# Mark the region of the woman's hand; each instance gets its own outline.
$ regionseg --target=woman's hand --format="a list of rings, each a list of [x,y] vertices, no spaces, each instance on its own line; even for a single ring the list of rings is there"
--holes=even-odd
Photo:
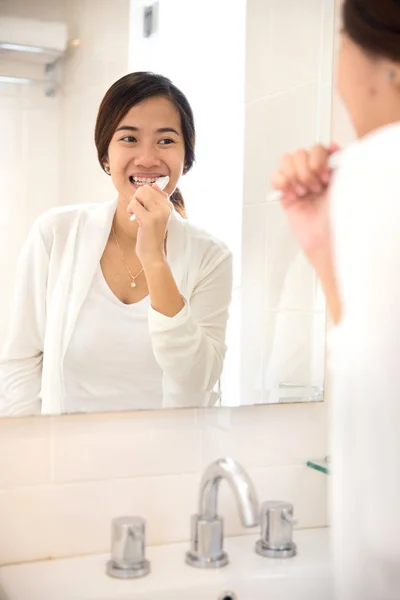
[[[152,308],[157,312],[167,317],[172,318],[178,314],[184,307],[184,301],[178,288],[166,259],[165,252],[165,238],[173,205],[168,199],[168,195],[161,190],[156,184],[152,186],[144,186],[138,189],[128,207],[128,213],[135,214],[138,229],[136,247],[136,253],[144,269]]]
[[[145,270],[149,266],[155,264],[159,264],[165,261],[165,238],[167,231],[168,223],[172,209],[172,205],[168,199],[168,195],[162,191],[157,185],[151,186],[147,185],[138,189],[127,209],[129,214],[135,214],[138,225],[138,229],[136,247],[136,253]]]
[[[283,192],[282,204],[288,218],[291,227],[301,247],[315,268],[323,286],[328,301],[328,305],[333,318],[336,323],[340,320],[341,308],[337,290],[332,258],[331,237],[328,206],[328,193],[332,175],[328,162],[330,156],[340,149],[336,144],[332,144],[328,147],[316,146],[310,151],[301,150],[291,155],[285,155],[282,159],[278,170],[272,178],[273,187]]]

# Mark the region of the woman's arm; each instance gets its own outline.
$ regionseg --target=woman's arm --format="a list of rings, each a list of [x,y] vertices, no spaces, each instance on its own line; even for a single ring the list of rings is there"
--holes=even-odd
[[[160,257],[160,260],[149,265],[146,269],[146,279],[152,308],[159,313],[167,317],[172,318],[178,314],[184,307],[184,302],[175,281],[168,263],[166,257]]]
[[[333,262],[332,251],[330,244],[323,252],[318,253],[308,258],[315,269],[323,289],[326,298],[328,310],[334,325],[337,325],[341,319],[342,308],[337,285]]]
[[[328,191],[332,180],[332,173],[329,167],[329,157],[340,149],[336,144],[332,144],[328,147],[316,146],[309,151],[301,150],[291,155],[287,154],[281,160],[278,171],[273,175],[273,186],[282,191],[283,196],[282,204],[294,234],[307,257],[315,269],[320,280],[327,299],[328,309],[335,324],[339,323],[341,316],[341,303],[336,282],[333,262],[329,213]]]
[[[221,375],[226,351],[225,340],[229,308],[232,292],[232,255],[223,249],[218,258],[214,257],[213,264],[204,267],[203,274],[190,299],[183,300],[183,307],[178,314],[170,318],[159,312],[152,306],[149,315],[149,325],[155,356],[164,373],[186,392],[211,392]]]
[[[9,332],[6,342],[1,354],[0,365],[0,387],[2,399],[0,410],[1,414],[10,416],[40,414],[40,401],[38,397],[40,392],[41,382],[43,345],[46,315],[45,307],[46,297],[46,286],[48,271],[48,257],[37,223],[31,231],[19,257],[15,278],[15,288]]]

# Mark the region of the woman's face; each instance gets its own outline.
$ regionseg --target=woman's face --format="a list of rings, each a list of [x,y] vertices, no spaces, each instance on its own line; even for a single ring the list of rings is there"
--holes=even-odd
[[[165,192],[171,195],[176,187],[184,169],[185,148],[179,112],[169,100],[163,97],[152,97],[132,107],[119,124],[109,145],[107,166],[109,166],[112,180],[124,204],[129,204],[138,187],[155,181],[158,177],[168,175],[170,180]]]
[[[399,104],[399,98],[388,76],[393,66],[390,62],[382,58],[370,56],[346,34],[342,33],[341,45],[339,54],[337,72],[337,89],[347,109],[358,137],[362,137],[373,130],[396,120],[396,108]]]

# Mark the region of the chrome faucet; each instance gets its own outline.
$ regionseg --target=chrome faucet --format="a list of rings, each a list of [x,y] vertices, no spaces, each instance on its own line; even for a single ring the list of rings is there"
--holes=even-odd
[[[186,563],[191,566],[199,568],[216,568],[225,566],[229,561],[227,553],[223,550],[223,519],[217,514],[217,505],[219,485],[222,480],[226,480],[230,486],[235,496],[243,526],[250,528],[259,524],[260,511],[256,493],[252,482],[245,470],[234,460],[229,458],[224,458],[216,461],[207,468],[201,480],[199,502],[199,513],[192,517],[191,546],[186,555]]]

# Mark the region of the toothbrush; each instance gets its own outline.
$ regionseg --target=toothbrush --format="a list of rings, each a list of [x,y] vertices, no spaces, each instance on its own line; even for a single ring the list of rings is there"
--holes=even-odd
[[[159,176],[155,182],[155,186],[156,184],[161,190],[162,191],[165,189],[168,184],[170,179],[169,176],[161,176],[160,178]],[[130,218],[130,221],[135,221],[136,219],[136,215],[134,214],[132,214]]]
[[[328,160],[328,164],[331,170],[335,170],[339,168],[341,164],[342,160],[343,152],[339,151],[331,155]],[[270,194],[269,199],[270,202],[277,202],[282,200],[283,194],[281,190],[276,190]]]

